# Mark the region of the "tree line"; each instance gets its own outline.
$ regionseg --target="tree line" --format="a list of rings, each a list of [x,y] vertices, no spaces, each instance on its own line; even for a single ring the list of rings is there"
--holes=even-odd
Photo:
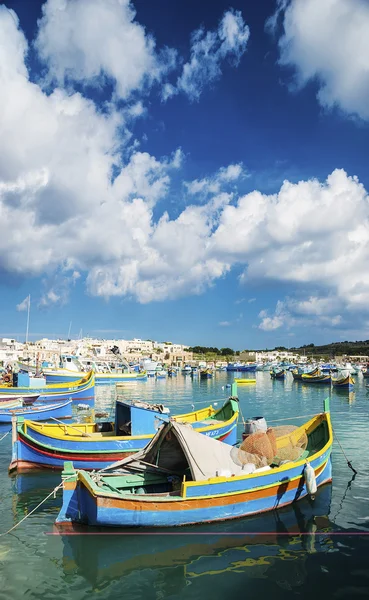
[[[225,348],[209,347],[195,346],[189,348],[189,351],[191,351],[195,354],[215,354],[219,356],[228,356],[239,355],[239,351],[235,351],[231,348]]]

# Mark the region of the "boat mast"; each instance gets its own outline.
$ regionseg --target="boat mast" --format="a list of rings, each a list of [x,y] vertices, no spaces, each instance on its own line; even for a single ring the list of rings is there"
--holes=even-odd
[[[27,317],[26,334],[26,345],[28,342],[29,324],[30,314],[30,293],[28,297],[28,303],[27,301],[28,307]]]

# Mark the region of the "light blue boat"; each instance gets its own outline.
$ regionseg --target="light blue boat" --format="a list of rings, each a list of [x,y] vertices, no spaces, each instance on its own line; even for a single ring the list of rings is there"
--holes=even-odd
[[[69,400],[60,404],[48,405],[43,406],[37,405],[30,407],[11,409],[5,409],[0,411],[0,423],[11,423],[13,416],[31,419],[34,421],[41,421],[53,418],[72,418],[72,400]]]

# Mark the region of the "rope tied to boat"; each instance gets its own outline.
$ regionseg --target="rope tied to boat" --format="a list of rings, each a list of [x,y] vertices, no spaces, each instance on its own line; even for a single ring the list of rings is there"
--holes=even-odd
[[[4,434],[0,439],[0,443],[10,432],[11,434],[11,430],[10,430]]]
[[[334,435],[334,437],[337,441],[342,452],[343,456],[344,456],[348,466],[353,472],[356,476],[357,472],[354,467],[353,467],[351,462],[348,458],[344,451],[342,446],[332,426],[332,431]]]
[[[39,507],[43,505],[52,495],[55,499],[57,491],[63,487],[64,482],[75,477],[75,475],[74,475],[64,479],[61,483],[52,490],[44,499],[18,522],[8,530],[6,532],[0,533],[0,537],[2,537],[10,533],[16,529],[23,522],[35,512],[37,511]]]

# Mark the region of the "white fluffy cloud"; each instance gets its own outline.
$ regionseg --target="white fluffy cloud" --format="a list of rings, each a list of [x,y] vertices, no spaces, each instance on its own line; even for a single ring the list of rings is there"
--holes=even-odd
[[[222,167],[216,172],[210,176],[202,179],[196,179],[190,182],[185,182],[185,186],[189,195],[199,195],[205,198],[210,195],[219,194],[223,188],[229,184],[234,184],[239,180],[248,176],[247,172],[241,162],[236,164],[231,164],[226,167]]]
[[[288,329],[297,325],[307,327],[335,327],[340,325],[343,320],[341,314],[335,314],[336,309],[344,309],[344,304],[342,300],[336,297],[323,297],[311,296],[305,300],[299,300],[288,297],[284,301],[279,300],[276,305],[274,312],[271,314],[269,310],[264,310],[260,311],[259,316],[261,320],[258,326],[260,330],[270,331],[284,327]]]
[[[186,184],[188,205],[175,219],[160,210],[160,201],[170,193],[172,176],[179,177],[184,155],[180,148],[167,157],[155,157],[138,149],[132,142],[125,111],[117,113],[113,103],[105,113],[83,95],[57,87],[47,94],[29,79],[25,63],[28,45],[17,25],[16,15],[0,6],[0,79],[1,83],[0,106],[1,115],[0,156],[0,266],[4,271],[45,277],[45,290],[40,303],[44,306],[65,301],[69,288],[81,273],[89,293],[105,297],[126,296],[145,302],[201,293],[236,266],[245,266],[241,281],[284,281],[306,291],[306,296],[280,301],[274,313],[263,312],[260,316],[262,328],[270,330],[304,319],[318,319],[323,324],[339,325],[343,315],[357,309],[365,312],[369,304],[369,209],[367,192],[356,177],[350,177],[344,170],[334,170],[323,183],[313,179],[295,184],[285,181],[277,194],[268,195],[255,191],[239,197],[238,181],[247,175],[245,167],[237,163],[224,166],[213,174]],[[139,104],[134,113],[142,113]]]
[[[337,106],[344,111],[367,120],[369,116],[369,3],[363,0],[278,0],[277,12],[269,21],[269,26],[277,31],[279,21],[282,16],[283,32],[279,40],[280,64],[294,67],[297,86],[304,86],[308,81],[317,80],[319,84],[318,100],[322,106],[330,108]]]
[[[245,52],[250,34],[249,28],[245,22],[240,11],[228,10],[224,14],[216,31],[206,31],[203,27],[192,33],[191,56],[190,61],[184,64],[182,72],[175,85],[168,83],[163,87],[163,101],[181,92],[186,94],[192,100],[198,100],[205,86],[218,79],[222,72],[222,63],[227,60],[236,67]]]
[[[48,66],[47,80],[55,80],[59,86],[71,81],[94,84],[102,84],[107,78],[115,81],[117,97],[128,98],[133,91],[142,89],[145,85],[160,80],[164,73],[174,67],[176,60],[176,52],[172,49],[165,49],[157,54],[154,38],[146,33],[144,27],[134,20],[135,11],[130,0],[48,0],[43,6],[43,15],[40,20],[36,46],[40,56]]]

